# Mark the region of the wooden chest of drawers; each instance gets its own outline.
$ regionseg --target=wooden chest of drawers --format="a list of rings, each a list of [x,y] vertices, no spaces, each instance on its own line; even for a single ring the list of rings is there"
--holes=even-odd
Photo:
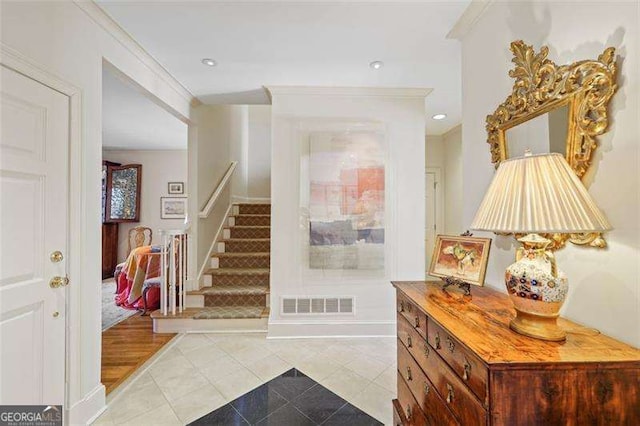
[[[541,341],[517,334],[509,329],[508,322],[515,314],[508,296],[488,288],[473,287],[470,297],[454,291],[443,291],[439,282],[393,282],[397,290],[398,399],[393,401],[395,425],[577,425],[640,425],[640,354],[639,350],[564,319],[559,319],[559,325],[568,331],[567,341],[562,343]]]

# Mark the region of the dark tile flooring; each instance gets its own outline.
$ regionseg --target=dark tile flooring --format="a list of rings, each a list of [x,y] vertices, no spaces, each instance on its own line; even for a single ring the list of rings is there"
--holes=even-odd
[[[241,396],[233,401],[193,422],[189,425],[248,425],[295,426],[318,425],[339,425],[358,426],[383,425],[381,423],[322,386],[296,369],[291,369],[280,376]]]

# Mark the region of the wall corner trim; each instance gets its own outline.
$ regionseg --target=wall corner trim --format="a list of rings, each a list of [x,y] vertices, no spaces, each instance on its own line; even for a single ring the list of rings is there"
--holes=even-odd
[[[165,82],[177,93],[194,107],[199,106],[202,102],[187,89],[171,74],[104,10],[93,1],[79,0],[72,1],[102,28]]]
[[[447,39],[456,39],[461,41],[475,25],[486,10],[495,0],[472,0],[446,36]]]
[[[68,413],[68,425],[91,424],[106,410],[106,391],[104,385],[99,384],[86,395],[86,396],[69,408]]]
[[[313,96],[331,96],[342,97],[346,96],[351,97],[355,96],[370,97],[418,98],[424,98],[430,94],[433,90],[432,88],[402,88],[380,87],[343,87],[321,86],[268,86],[267,89],[272,99],[274,95],[290,95]]]

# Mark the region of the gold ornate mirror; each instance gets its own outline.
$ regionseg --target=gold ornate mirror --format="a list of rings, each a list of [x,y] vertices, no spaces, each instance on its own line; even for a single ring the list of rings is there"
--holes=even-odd
[[[547,58],[549,47],[543,46],[537,54],[532,47],[519,40],[511,43],[514,67],[508,75],[515,79],[512,92],[493,114],[487,116],[486,125],[492,160],[497,167],[502,160],[523,155],[526,148],[534,153],[555,152],[562,153],[577,175],[582,178],[591,165],[592,154],[597,147],[597,136],[603,134],[608,127],[607,105],[617,87],[615,83],[616,77],[615,49],[609,46],[596,60],[579,61],[572,64],[559,66]],[[554,249],[562,248],[568,240],[576,244],[602,248],[607,245],[601,234],[556,234],[546,236],[554,241]]]

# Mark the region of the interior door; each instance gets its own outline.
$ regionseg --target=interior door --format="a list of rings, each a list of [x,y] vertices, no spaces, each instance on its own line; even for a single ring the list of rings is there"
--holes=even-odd
[[[426,224],[425,235],[426,259],[426,268],[428,272],[434,248],[436,233],[437,235],[436,216],[437,208],[436,185],[436,174],[432,172],[426,172],[426,183],[425,187],[426,191],[425,197],[426,203],[425,209],[426,213],[425,224]]]
[[[68,97],[40,83],[1,65],[0,86],[1,129],[0,134],[0,404],[37,404],[60,405],[64,403],[65,379],[65,301],[67,243],[69,107]]]

